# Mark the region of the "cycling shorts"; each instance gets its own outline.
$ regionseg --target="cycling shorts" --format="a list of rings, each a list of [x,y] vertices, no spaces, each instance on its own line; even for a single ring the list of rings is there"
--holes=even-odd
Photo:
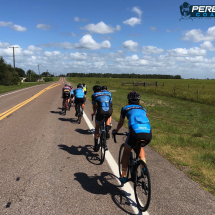
[[[99,109],[97,109],[97,111],[95,121],[96,123],[101,124],[103,123],[104,113],[106,117],[107,115],[108,118],[111,117],[113,111],[112,106],[110,106],[108,111],[103,111],[102,109],[102,111]]]
[[[75,97],[74,96],[74,94],[71,94],[71,98]]]
[[[75,105],[78,105],[79,103],[83,104],[85,102],[84,98],[75,98]]]
[[[70,92],[69,91],[65,91],[64,93],[63,91],[63,96],[64,100],[66,97],[67,99],[70,98]]]
[[[152,131],[149,132],[151,133],[135,133],[135,132],[132,127],[129,129],[129,133],[126,140],[126,145],[130,148],[132,148],[136,146],[137,142],[137,141],[144,140],[148,143],[145,145],[149,144],[152,138]]]

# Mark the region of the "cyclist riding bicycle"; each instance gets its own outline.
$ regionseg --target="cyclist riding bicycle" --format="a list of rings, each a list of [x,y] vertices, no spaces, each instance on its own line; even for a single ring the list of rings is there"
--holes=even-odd
[[[82,84],[80,83],[76,86],[78,87],[74,90],[75,102],[75,108],[76,112],[75,115],[76,117],[78,113],[77,110],[78,105],[80,102],[82,106],[82,110],[84,110],[84,104],[86,96],[84,93],[84,91],[82,87]],[[83,112],[82,113],[83,115]]]
[[[71,89],[69,85],[68,84],[64,84],[66,85],[62,88],[62,96],[63,100],[62,105],[62,110],[64,108],[65,100],[66,99],[68,99],[68,104],[70,100],[70,95]]]
[[[72,86],[70,85],[71,90],[70,95],[71,93],[70,97],[71,101],[73,100],[74,96],[74,91]]]
[[[109,139],[110,137],[110,136],[109,132],[111,128],[110,123],[110,116],[111,116],[113,111],[112,108],[112,103],[110,95],[108,93],[102,92],[102,90],[101,86],[97,85],[96,84],[93,88],[94,94],[92,95],[92,99],[93,111],[92,115],[95,115],[96,113],[95,124],[94,143],[94,150],[96,153],[99,149],[98,139],[99,135],[99,130],[100,126],[103,122],[104,115],[109,116],[106,122],[106,131],[107,131],[106,135],[106,139]],[[106,151],[107,150],[107,146],[105,146]]]
[[[85,83],[83,83],[83,89],[86,96],[87,93],[87,88]]]
[[[112,101],[112,96],[110,91],[108,91],[106,86],[102,86],[102,92],[108,93],[109,94],[111,98],[111,103]],[[112,117],[109,118],[110,122],[110,126],[112,127],[112,122],[111,124]]]
[[[123,125],[125,117],[127,117],[128,121],[129,133],[127,137],[122,159],[122,174],[120,180],[123,183],[127,182],[126,181],[126,174],[129,161],[129,156],[131,151],[136,145],[138,141],[140,141],[145,140],[147,144],[149,144],[152,138],[152,134],[151,127],[149,121],[147,117],[146,110],[141,106],[140,105],[140,94],[137,92],[130,92],[127,96],[128,102],[128,106],[127,104],[124,108],[123,106],[121,110],[120,120],[117,126],[117,128],[112,131],[112,135],[113,135],[118,132]],[[145,162],[146,162],[145,157],[145,152],[142,146],[139,154],[139,158]]]

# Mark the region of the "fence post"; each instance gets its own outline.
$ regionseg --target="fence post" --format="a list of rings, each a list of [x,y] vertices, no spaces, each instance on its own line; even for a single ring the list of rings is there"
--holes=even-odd
[[[135,86],[135,81],[133,81],[133,86]]]
[[[199,100],[199,89],[197,89],[197,100]]]

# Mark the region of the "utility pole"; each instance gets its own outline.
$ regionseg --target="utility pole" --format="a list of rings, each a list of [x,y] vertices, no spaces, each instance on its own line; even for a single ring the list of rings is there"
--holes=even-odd
[[[39,79],[41,79],[40,76],[39,63],[38,65],[38,69],[39,75]]]
[[[8,48],[13,48],[13,58],[14,70],[14,74],[15,72],[15,53],[14,48],[20,48],[18,47],[10,47]]]

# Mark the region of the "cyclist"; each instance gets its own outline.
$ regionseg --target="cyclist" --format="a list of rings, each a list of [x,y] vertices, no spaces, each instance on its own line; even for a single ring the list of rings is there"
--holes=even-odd
[[[93,88],[94,94],[92,95],[92,99],[93,111],[92,115],[95,115],[96,113],[95,124],[94,143],[94,150],[96,153],[99,149],[98,139],[99,135],[99,128],[100,126],[103,122],[103,115],[108,115],[109,117],[111,116],[113,111],[112,108],[112,103],[110,95],[108,93],[102,92],[102,90],[101,86],[97,85],[96,84]],[[107,131],[106,135],[106,139],[109,139],[110,137],[110,136],[109,132],[111,128],[110,124],[110,120],[108,119],[106,123],[106,131]],[[105,150],[107,150],[107,146],[105,146]]]
[[[87,88],[85,83],[83,83],[83,87],[85,95],[87,94]]]
[[[71,99],[70,97],[71,101],[73,101],[74,95],[74,91],[72,86],[70,84],[71,92]]]
[[[80,83],[76,86],[78,87],[74,90],[75,102],[75,108],[76,112],[75,115],[76,117],[78,113],[77,110],[78,104],[81,103],[82,105],[82,110],[84,110],[84,104],[86,96],[84,93],[84,91],[82,87],[82,84]],[[83,112],[82,113],[83,115]]]
[[[109,94],[111,98],[111,103],[112,101],[112,96],[110,91],[108,91],[106,86],[102,86],[102,92],[108,93]],[[112,117],[109,118],[110,122],[110,126],[112,127],[112,122],[111,124]]]
[[[128,121],[129,133],[127,137],[125,146],[122,159],[122,174],[120,180],[123,183],[127,182],[126,181],[126,174],[129,161],[129,156],[132,148],[136,146],[137,141],[144,140],[149,144],[152,138],[152,134],[151,127],[149,121],[147,117],[146,110],[141,106],[140,105],[140,94],[137,92],[130,92],[127,96],[128,101],[128,105],[127,105],[121,109],[121,114],[119,124],[118,122],[117,128],[112,131],[112,135],[113,135],[118,132],[123,125],[125,117],[127,117]],[[145,152],[142,146],[139,154],[139,158],[145,162],[146,162],[145,157]]]
[[[68,104],[70,100],[70,95],[71,89],[69,85],[68,84],[64,84],[66,85],[62,88],[62,96],[63,100],[62,105],[62,110],[63,110],[65,102],[65,99],[68,99]]]

